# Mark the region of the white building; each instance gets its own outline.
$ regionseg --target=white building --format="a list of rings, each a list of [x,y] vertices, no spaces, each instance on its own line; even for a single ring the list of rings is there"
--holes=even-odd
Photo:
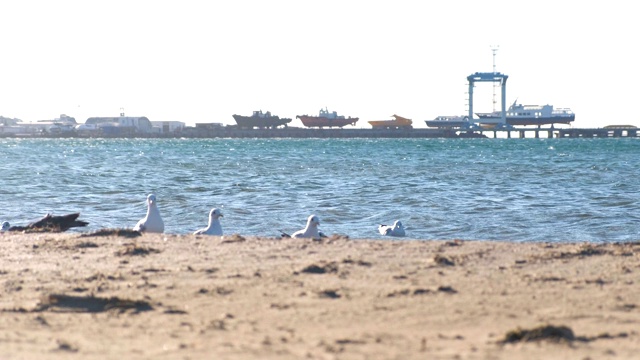
[[[150,133],[154,131],[150,120],[146,117],[136,117],[124,116],[124,112],[118,117],[91,117],[86,120],[85,125],[94,125],[102,130],[103,134],[114,135],[133,135],[137,133]]]
[[[184,129],[186,125],[184,122],[176,121],[151,121],[153,128],[154,132],[165,134],[179,132]]]
[[[39,120],[35,122],[23,122],[19,120],[3,118],[0,122],[0,133],[9,134],[22,134],[29,135],[47,133],[51,133],[56,134],[73,131],[76,124],[75,118],[62,114],[60,117],[52,120]]]

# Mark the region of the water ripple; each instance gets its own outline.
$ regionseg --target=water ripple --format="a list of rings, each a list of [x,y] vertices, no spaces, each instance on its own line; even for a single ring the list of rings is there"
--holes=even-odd
[[[6,164],[0,193],[3,197],[0,218],[19,224],[41,217],[46,212],[62,213],[80,211],[93,230],[102,227],[130,227],[145,214],[145,195],[153,191],[158,197],[168,233],[189,233],[206,224],[209,209],[215,206],[223,208],[225,232],[251,235],[278,236],[278,229],[293,231],[303,226],[309,213],[319,214],[324,232],[346,234],[354,238],[378,238],[377,224],[402,219],[409,237],[429,239],[484,239],[514,241],[640,241],[640,171],[636,166],[640,145],[636,139],[366,139],[21,139],[1,139],[0,157]]]

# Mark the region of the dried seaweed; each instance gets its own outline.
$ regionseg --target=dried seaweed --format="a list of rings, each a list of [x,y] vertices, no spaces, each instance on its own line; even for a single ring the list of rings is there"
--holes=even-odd
[[[153,308],[147,301],[137,301],[125,299],[121,299],[117,297],[103,298],[92,296],[75,296],[60,294],[51,294],[44,299],[36,310],[39,311],[52,311],[85,312],[94,313],[112,310],[116,310],[120,312],[124,312],[130,310],[137,312],[153,310]]]
[[[531,342],[538,341],[543,341],[543,340],[555,342],[571,342],[577,339],[576,338],[573,332],[569,327],[563,326],[544,325],[531,329],[522,329],[520,328],[507,332],[504,339],[499,342],[502,343]]]
[[[154,253],[160,253],[160,251],[156,249],[148,247],[141,246],[137,244],[125,244],[122,249],[118,250],[116,253],[117,256],[145,256]]]
[[[313,274],[317,274],[334,273],[338,271],[338,267],[336,263],[334,262],[330,262],[328,263],[322,263],[321,265],[313,264],[306,267],[301,270],[301,272],[306,273]]]
[[[143,235],[138,231],[130,229],[120,229],[104,228],[93,232],[81,234],[80,237],[85,237],[108,236],[116,236],[128,238],[132,238],[137,237]]]

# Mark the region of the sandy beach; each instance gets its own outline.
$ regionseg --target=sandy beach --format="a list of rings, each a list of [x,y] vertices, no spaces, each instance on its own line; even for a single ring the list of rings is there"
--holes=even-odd
[[[61,234],[4,234],[0,234],[2,249],[0,265],[1,294],[0,299],[0,359],[442,359],[637,359],[640,349],[640,243],[608,244],[517,243],[482,241],[394,240],[371,240],[331,237],[322,241],[231,236],[157,235],[128,236],[69,233]]]

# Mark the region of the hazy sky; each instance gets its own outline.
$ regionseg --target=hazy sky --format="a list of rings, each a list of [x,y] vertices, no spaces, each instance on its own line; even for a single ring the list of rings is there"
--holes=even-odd
[[[494,70],[491,46],[500,46],[495,58],[497,70],[508,75],[507,101],[568,107],[577,114],[573,127],[596,127],[612,124],[640,125],[640,116],[634,110],[640,85],[637,5],[631,1],[504,1],[452,0],[448,1],[262,0],[207,1],[117,0],[1,0],[0,5],[0,115],[30,121],[52,119],[64,113],[83,123],[90,116],[118,116],[122,107],[128,116],[148,116],[152,121],[217,122],[234,125],[233,114],[249,114],[258,109],[294,119],[291,126],[302,126],[295,115],[314,114],[324,107],[343,115],[361,118],[358,127],[368,127],[367,120],[384,120],[395,114],[413,119],[416,127],[425,127],[424,120],[441,115],[458,115],[467,113],[467,75]],[[493,84],[481,83],[475,88],[474,111],[491,111],[493,107]]]

